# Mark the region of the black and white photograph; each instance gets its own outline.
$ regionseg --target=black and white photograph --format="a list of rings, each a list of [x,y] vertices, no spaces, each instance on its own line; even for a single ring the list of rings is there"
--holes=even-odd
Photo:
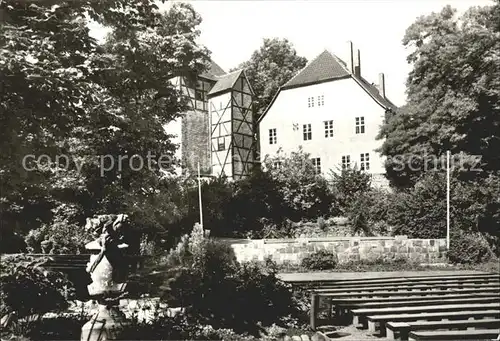
[[[0,341],[182,341],[485,340],[500,340],[500,0],[0,0]]]

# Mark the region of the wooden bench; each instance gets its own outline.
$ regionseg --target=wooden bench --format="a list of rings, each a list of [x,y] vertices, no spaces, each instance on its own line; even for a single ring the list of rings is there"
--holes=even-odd
[[[321,285],[315,285],[313,289],[315,288],[320,289],[337,289],[348,288],[371,287],[392,287],[396,285],[400,286],[431,285],[441,285],[454,284],[459,286],[463,284],[466,285],[479,284],[477,285],[486,284],[500,284],[500,277],[495,278],[491,278],[473,279],[458,279],[439,281],[441,280],[412,281],[411,280],[398,282],[393,281],[385,283],[339,283],[333,283]]]
[[[312,280],[290,281],[285,281],[289,284],[303,286],[330,286],[328,285],[343,286],[361,285],[370,284],[388,284],[399,284],[403,282],[439,281],[470,280],[483,280],[500,281],[500,274],[490,273],[492,274],[479,274],[440,276],[421,276],[397,278],[382,278],[358,279],[360,278],[344,280]]]
[[[435,305],[455,303],[459,302],[464,304],[500,302],[500,295],[492,296],[474,297],[476,296],[462,296],[450,295],[451,297],[446,296],[433,299],[426,297],[423,299],[413,300],[403,299],[378,302],[371,301],[366,303],[348,302],[340,303],[336,304],[337,310],[347,311],[348,310],[366,308],[389,308],[391,307],[396,308],[398,307],[426,305]],[[420,298],[418,297],[410,297],[413,298]]]
[[[444,300],[491,296],[498,293],[498,289],[466,289],[468,290],[452,291],[447,290],[443,291],[418,292],[414,291],[398,292],[383,292],[388,296],[394,296],[392,297],[373,297],[377,295],[361,295],[363,298],[356,298],[349,294],[327,294],[329,293],[321,294],[311,293],[310,326],[314,329],[316,325],[316,319],[320,305],[320,298],[329,301],[327,305],[329,319],[331,316],[333,304],[336,308],[336,314],[340,316],[345,312],[341,305],[341,304],[345,303],[368,302],[386,302],[406,300],[406,301],[429,300]]]
[[[419,290],[413,291],[409,290],[393,291],[382,290],[378,291],[366,292],[333,293],[318,291],[314,291],[314,293],[322,297],[327,297],[331,299],[335,298],[340,299],[340,298],[373,297],[380,297],[403,296],[403,297],[410,296],[424,296],[446,294],[455,294],[459,293],[464,294],[489,293],[496,293],[500,291],[500,287],[493,287],[491,288],[480,288],[476,289],[472,288],[464,289],[436,290]]]
[[[408,314],[397,314],[379,315],[367,316],[368,324],[368,329],[371,333],[375,333],[377,330],[377,322],[379,325],[381,335],[385,335],[386,330],[385,325],[388,322],[401,322],[424,321],[436,321],[450,319],[461,320],[459,319],[480,318],[488,317],[495,318],[500,318],[500,309],[492,309],[488,310],[470,311],[446,312],[422,313]]]
[[[337,293],[348,292],[369,292],[385,290],[387,291],[412,290],[421,290],[444,289],[442,288],[451,289],[455,289],[459,290],[462,288],[500,288],[500,283],[471,284],[453,284],[441,283],[443,284],[423,285],[402,285],[387,287],[378,286],[370,287],[363,287],[341,288],[323,288],[313,289],[313,291],[320,293]]]
[[[476,329],[478,330],[448,331],[422,331],[410,332],[409,336],[409,340],[413,340],[417,341],[422,340],[437,340],[435,341],[444,340],[488,340],[497,339],[500,334],[500,329]]]
[[[383,308],[353,309],[352,311],[353,318],[352,323],[355,325],[362,324],[366,329],[366,316],[390,314],[406,314],[434,312],[446,312],[469,311],[475,311],[493,309],[498,309],[500,306],[498,302],[492,303],[464,304],[463,303],[457,304],[426,305],[409,307],[410,306]]]
[[[443,321],[433,321],[411,322],[388,322],[386,325],[386,338],[390,340],[394,340],[397,338],[403,341],[408,340],[409,332],[421,330],[429,331],[439,329],[465,329],[470,328],[487,329],[500,328],[500,319],[481,319],[477,320],[465,320]]]
[[[496,297],[500,297],[500,294],[494,293],[469,293],[463,294],[454,292],[449,295],[434,295],[422,297],[417,296],[399,297],[373,297],[351,298],[329,298],[328,295],[318,295],[322,297],[326,297],[330,301],[335,304],[352,303],[357,303],[361,304],[398,301],[427,300],[431,300],[435,299],[442,300],[454,299],[473,298]]]

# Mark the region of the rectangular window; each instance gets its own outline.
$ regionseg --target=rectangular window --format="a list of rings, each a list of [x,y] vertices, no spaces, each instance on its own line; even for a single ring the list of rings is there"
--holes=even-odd
[[[222,151],[225,150],[225,138],[223,137],[219,137],[217,138],[218,146],[218,151]]]
[[[355,130],[356,134],[360,134],[365,133],[365,126],[364,117],[356,117],[355,120]]]
[[[324,106],[324,95],[320,95],[322,96],[318,96],[317,100],[318,102],[317,101],[318,106]]]
[[[333,137],[333,120],[328,120],[330,121],[324,121],[325,133],[325,138],[332,137]]]
[[[342,156],[342,168],[345,169],[349,168],[351,167],[350,162],[350,156],[348,155],[346,156]]]
[[[316,174],[321,174],[321,159],[319,158],[312,158],[312,161],[315,171]]]
[[[311,124],[304,124],[303,127],[303,139],[306,140],[311,140],[312,138],[312,131]]]
[[[363,153],[365,154],[360,154],[360,169],[363,170],[369,170],[370,168],[370,166],[369,153]]]
[[[308,107],[314,107],[314,97],[309,97],[308,100]]]
[[[272,128],[274,129],[269,129],[269,144],[277,144],[277,135],[276,128]]]
[[[277,161],[273,163],[273,169],[281,169],[282,165],[282,162],[281,161]]]
[[[198,100],[203,101],[204,99],[204,92],[201,90],[197,90],[199,89],[195,90],[195,99]]]

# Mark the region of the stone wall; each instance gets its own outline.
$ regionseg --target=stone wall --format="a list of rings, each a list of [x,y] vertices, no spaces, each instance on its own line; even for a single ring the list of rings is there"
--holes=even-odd
[[[395,237],[344,237],[322,238],[277,239],[237,241],[229,241],[234,249],[238,261],[243,262],[255,260],[262,261],[268,256],[279,264],[299,265],[304,257],[319,250],[325,250],[335,252],[340,262],[375,259],[381,257],[404,257],[424,263],[440,263],[445,256],[446,244],[446,239],[409,239],[403,236]]]
[[[188,111],[182,118],[182,131],[181,135],[182,157],[183,168],[193,174],[197,174],[197,164],[200,163],[200,170],[202,174],[211,174],[210,147],[210,136],[209,117],[207,112],[197,111]]]

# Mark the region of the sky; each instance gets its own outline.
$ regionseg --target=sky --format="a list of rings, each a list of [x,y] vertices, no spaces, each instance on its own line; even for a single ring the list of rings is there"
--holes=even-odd
[[[368,81],[377,83],[379,72],[385,73],[386,96],[397,105],[403,105],[405,101],[405,81],[411,66],[406,63],[407,51],[401,43],[406,29],[417,17],[439,11],[448,4],[457,9],[460,13],[472,6],[481,6],[493,4],[491,0],[328,0],[292,1],[288,0],[274,1],[255,0],[251,1],[230,1],[198,0],[189,1],[202,18],[200,42],[212,51],[212,59],[226,71],[249,59],[252,53],[261,46],[264,38],[287,38],[294,46],[298,54],[311,60],[326,48],[345,61],[348,48],[348,41],[352,41],[355,47],[361,51],[361,73]],[[96,37],[103,37],[104,30],[94,25],[90,29]]]

